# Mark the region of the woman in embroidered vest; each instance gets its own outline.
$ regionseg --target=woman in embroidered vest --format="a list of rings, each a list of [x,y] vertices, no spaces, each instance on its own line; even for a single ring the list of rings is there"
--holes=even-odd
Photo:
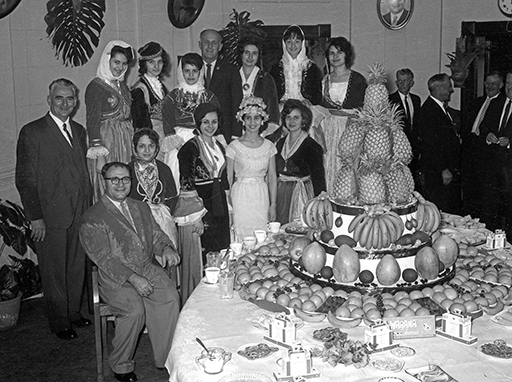
[[[233,209],[233,216],[235,231],[239,242],[245,236],[254,236],[254,230],[266,229],[268,221],[274,221],[276,217],[276,203],[277,181],[275,162],[276,149],[274,144],[260,135],[265,127],[265,123],[269,117],[265,110],[266,106],[260,97],[249,96],[242,101],[239,111],[236,116],[237,120],[243,121],[245,132],[239,140],[232,141],[226,150],[228,179],[231,186],[231,198]]]
[[[133,159],[128,165],[131,170],[132,179],[129,197],[148,203],[152,213],[156,221],[164,232],[168,235],[176,248],[178,248],[178,236],[175,222],[172,214],[175,208],[178,196],[173,176],[168,166],[156,158],[159,151],[159,137],[156,131],[148,128],[138,129],[133,136]],[[172,267],[171,273],[173,281],[177,281],[176,267]]]
[[[340,138],[345,130],[345,128],[350,116],[354,114],[354,109],[361,108],[364,102],[364,96],[367,85],[365,78],[359,73],[350,69],[353,62],[353,48],[349,41],[342,37],[338,37],[331,40],[325,53],[329,69],[329,73],[322,79],[323,95],[323,106],[329,109],[331,115],[324,119],[321,124],[325,139],[326,151],[324,161],[326,172],[327,190],[332,196],[334,183],[337,172],[341,166],[341,162],[337,151]]]
[[[108,43],[102,54],[95,78],[88,85],[85,93],[86,115],[86,124],[90,147],[87,153],[90,174],[94,192],[94,203],[104,194],[104,183],[101,177],[101,169],[105,163],[116,161],[127,163],[131,160],[132,150],[131,140],[133,133],[133,127],[131,117],[131,96],[130,91],[124,80],[124,76],[130,63],[133,59],[133,51],[130,45],[122,41],[115,40]]]
[[[164,99],[162,106],[163,128],[165,137],[162,144],[162,150],[165,154],[164,161],[171,169],[177,183],[176,186],[179,190],[180,177],[179,172],[178,152],[182,145],[193,137],[196,126],[193,113],[199,104],[210,102],[220,108],[218,98],[210,91],[205,89],[204,82],[204,70],[202,57],[196,53],[187,53],[182,57],[177,69],[177,75],[178,87],[170,91]]]
[[[302,211],[307,201],[326,189],[323,162],[323,149],[307,134],[312,122],[312,111],[298,100],[289,99],[284,105],[282,112],[282,123],[288,130],[288,135],[277,142],[276,166],[278,175],[277,194],[277,220],[283,224],[295,221],[300,223]]]
[[[178,154],[180,169],[180,181],[181,185],[180,202],[196,200],[190,205],[198,205],[202,201],[204,208],[181,209],[176,215],[179,228],[182,281],[181,288],[182,302],[183,304],[203,277],[202,270],[208,252],[221,250],[228,247],[230,242],[229,215],[226,194],[228,187],[224,146],[216,138],[219,126],[219,110],[217,106],[211,103],[203,103],[194,110],[194,117],[199,133],[183,145]],[[198,239],[202,231],[201,241]],[[181,205],[186,206],[187,202]]]
[[[276,86],[273,77],[268,73],[259,68],[257,64],[260,58],[261,48],[260,42],[251,37],[244,37],[239,44],[239,51],[242,65],[239,70],[239,75],[234,75],[235,86],[237,93],[233,95],[233,110],[237,110],[243,98],[252,95],[262,98],[267,107],[267,112],[269,116],[268,126],[265,133],[270,134],[277,130],[279,126],[279,119],[280,117]],[[232,134],[238,137],[242,136],[243,126],[241,122],[237,120]]]
[[[134,128],[136,130],[142,128],[151,128],[159,134],[160,140],[163,140],[162,102],[168,91],[161,81],[161,77],[167,74],[169,66],[169,58],[167,53],[157,42],[149,42],[138,50],[139,56],[139,72],[140,76],[138,80],[132,87],[131,93],[132,97],[132,106],[131,110]],[[163,159],[162,155],[159,159]]]
[[[276,84],[279,102],[283,103],[288,99],[297,99],[301,101],[307,100],[307,104],[317,105],[321,103],[322,99],[321,90],[321,73],[317,66],[307,57],[305,36],[301,28],[296,25],[292,25],[285,30],[282,40],[283,51],[283,55],[281,60],[273,66],[270,72]]]

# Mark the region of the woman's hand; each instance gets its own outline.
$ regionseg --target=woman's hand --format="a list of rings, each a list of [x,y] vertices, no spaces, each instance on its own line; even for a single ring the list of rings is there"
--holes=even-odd
[[[276,215],[277,217],[276,210],[276,203],[271,203],[269,209],[269,221],[271,222],[276,221]]]
[[[105,156],[98,156],[97,158],[96,167],[96,171],[101,174],[101,171],[103,167],[106,163],[106,161]]]
[[[200,220],[194,224],[193,234],[194,233],[198,235],[202,235],[204,231],[204,225],[202,221],[203,220]]]

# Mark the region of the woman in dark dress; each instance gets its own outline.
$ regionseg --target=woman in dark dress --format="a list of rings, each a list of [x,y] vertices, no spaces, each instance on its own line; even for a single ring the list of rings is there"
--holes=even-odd
[[[307,135],[312,122],[312,111],[298,100],[291,99],[285,102],[281,115],[282,123],[289,132],[287,136],[279,140],[276,145],[278,153],[276,157],[276,164],[278,175],[277,202],[277,220],[283,224],[295,221],[300,222],[302,211],[306,202],[326,189],[323,161],[323,151],[320,145]]]
[[[230,243],[229,214],[225,190],[229,188],[227,178],[225,152],[223,145],[218,141],[215,135],[219,126],[219,110],[217,106],[211,103],[202,103],[194,110],[194,118],[199,134],[188,141],[182,146],[178,154],[180,169],[180,177],[181,191],[176,214],[176,220],[179,226],[180,248],[180,253],[182,257],[181,278],[182,282],[181,287],[182,302],[183,304],[203,277],[202,270],[206,255],[209,251],[219,251],[228,247]]]

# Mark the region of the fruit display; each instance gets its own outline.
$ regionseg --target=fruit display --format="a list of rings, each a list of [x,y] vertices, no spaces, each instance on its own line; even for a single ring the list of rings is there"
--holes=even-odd
[[[307,226],[313,229],[321,231],[323,230],[330,229],[333,225],[333,211],[331,203],[329,199],[329,195],[324,191],[317,196],[313,198],[308,201],[303,210],[302,219]]]

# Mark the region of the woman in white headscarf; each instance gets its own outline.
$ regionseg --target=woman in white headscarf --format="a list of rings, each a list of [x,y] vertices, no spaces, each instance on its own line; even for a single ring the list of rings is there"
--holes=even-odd
[[[187,53],[182,57],[177,69],[177,74],[178,86],[169,92],[164,99],[162,103],[162,107],[163,129],[165,137],[160,148],[164,154],[164,162],[170,167],[176,182],[176,188],[180,190],[180,174],[179,163],[177,155],[182,145],[195,136],[196,124],[194,118],[194,112],[198,105],[209,102],[213,104],[220,109],[219,101],[215,95],[204,87],[204,70],[202,57],[196,53]]]
[[[279,102],[282,104],[289,99],[297,99],[304,102],[308,105],[316,105],[320,104],[322,100],[321,85],[321,74],[319,68],[306,56],[305,36],[301,28],[296,25],[292,25],[285,30],[282,40],[283,51],[283,55],[281,60],[273,66],[270,72],[276,84]]]
[[[129,88],[124,81],[124,77],[130,63],[134,57],[133,49],[130,45],[122,41],[115,40],[108,43],[102,54],[95,78],[88,85],[85,93],[86,115],[86,124],[90,147],[87,153],[91,180],[94,190],[94,203],[104,194],[104,184],[101,175],[101,169],[105,163],[116,161],[126,163],[130,162],[132,154],[131,141],[133,133],[133,127],[131,117],[131,97]]]

